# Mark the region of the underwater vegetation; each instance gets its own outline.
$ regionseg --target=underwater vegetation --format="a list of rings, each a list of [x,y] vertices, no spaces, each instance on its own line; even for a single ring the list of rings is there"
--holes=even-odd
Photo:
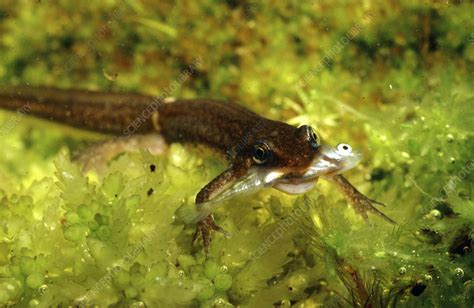
[[[474,177],[474,95],[473,91],[474,37],[474,4],[468,1],[314,1],[137,1],[125,0],[94,2],[4,0],[0,5],[0,80],[2,87],[20,84],[136,92],[187,98],[204,97],[232,99],[266,117],[298,125],[311,124],[328,144],[348,143],[365,154],[362,163],[346,175],[363,193],[388,205],[382,211],[399,223],[394,226],[369,213],[369,224],[359,217],[331,184],[320,180],[316,189],[302,196],[292,196],[270,189],[226,201],[215,212],[216,221],[231,234],[228,238],[215,233],[207,260],[200,245],[190,245],[195,226],[182,220],[175,211],[183,205],[192,204],[199,189],[225,168],[225,161],[206,149],[173,144],[164,155],[153,155],[145,150],[119,155],[106,165],[83,174],[81,164],[73,159],[83,148],[105,137],[30,118],[28,107],[15,113],[0,112],[0,306],[45,307],[64,305],[115,307],[391,307],[472,307],[474,303],[474,262],[472,246],[474,223],[473,183]],[[203,60],[195,73],[180,82],[179,76],[196,59]]]

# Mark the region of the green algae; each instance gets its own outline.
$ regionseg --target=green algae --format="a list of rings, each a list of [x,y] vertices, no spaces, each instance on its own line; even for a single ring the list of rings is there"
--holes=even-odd
[[[141,306],[264,307],[273,304],[286,307],[359,305],[423,307],[472,306],[474,293],[471,238],[474,219],[472,197],[474,141],[472,78],[473,40],[472,3],[429,4],[419,1],[385,2],[381,3],[348,1],[343,5],[292,1],[280,4],[203,1],[190,3],[161,2],[156,4],[127,1],[86,4],[27,2],[6,1],[0,8],[0,78],[3,84],[29,83],[35,85],[135,91],[157,94],[179,76],[180,70],[199,56],[203,61],[201,68],[172,94],[181,97],[222,97],[238,100],[263,115],[295,124],[313,124],[327,143],[347,142],[364,153],[364,162],[347,175],[355,185],[370,196],[389,205],[381,210],[399,223],[394,227],[371,215],[369,225],[356,215],[329,183],[321,182],[313,192],[297,197],[270,190],[224,202],[215,214],[218,223],[232,235],[215,234],[207,261],[199,245],[190,245],[195,227],[180,220],[175,210],[190,204],[201,187],[226,167],[223,161],[207,151],[175,144],[163,155],[155,156],[145,151],[120,155],[99,172],[81,173],[81,166],[69,158],[95,137],[10,113],[0,113],[0,124],[16,118],[0,138],[3,150],[0,160],[0,304],[41,307],[61,305]],[[368,11],[373,16],[350,42],[322,66],[323,58]]]

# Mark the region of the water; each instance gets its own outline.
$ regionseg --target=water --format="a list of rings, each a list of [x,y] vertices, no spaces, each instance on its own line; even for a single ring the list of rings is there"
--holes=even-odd
[[[195,2],[121,0],[91,3],[6,0],[0,4],[0,107],[13,110],[0,112],[0,263],[0,306],[69,306],[80,300],[88,305],[158,307],[202,305],[239,306],[329,306],[397,304],[402,307],[473,307],[472,270],[474,112],[473,78],[474,46],[474,4],[464,1],[344,1],[203,1]],[[353,208],[331,181],[321,181],[304,195],[290,196],[269,187],[222,202],[212,210],[216,223],[228,232],[228,237],[213,232],[208,258],[216,264],[216,272],[232,276],[232,287],[221,292],[206,272],[201,238],[191,246],[195,225],[184,223],[176,212],[184,200],[192,206],[198,191],[246,150],[263,126],[251,124],[224,157],[211,150],[179,144],[167,146],[162,138],[143,138],[127,144],[127,136],[159,127],[159,106],[183,98],[209,98],[234,101],[262,116],[296,126],[311,125],[326,144],[335,148],[343,142],[362,154],[362,163],[344,174],[355,187],[370,198],[388,204],[373,206],[398,223],[394,226],[369,211],[366,221],[360,207]],[[10,98],[18,92],[16,85],[36,97],[47,97],[47,87],[83,90],[57,102],[47,101],[42,115],[32,97],[20,101]],[[115,92],[109,109],[98,103],[87,109],[73,109],[80,97],[90,100],[93,91]],[[214,110],[205,110],[190,121],[176,123],[175,131],[191,125],[193,131],[205,131],[206,117]],[[116,103],[144,100],[132,92],[151,96],[144,109],[135,108],[128,114],[119,113]],[[112,138],[103,134],[85,131],[83,126],[115,131],[120,139],[106,143],[107,152],[88,145]],[[120,279],[110,270],[119,259],[125,266]],[[45,280],[41,288],[29,288],[33,276]],[[296,145],[290,144],[291,158],[304,157]],[[69,126],[53,124],[47,119],[62,118]],[[71,225],[78,230],[90,230],[71,237]],[[276,150],[269,157],[276,160],[285,156]],[[278,213],[272,212],[274,200],[278,200]],[[304,204],[302,215],[291,215]],[[233,121],[217,119],[216,123],[229,124]],[[186,255],[186,265],[176,262]],[[145,146],[151,151],[137,151]]]

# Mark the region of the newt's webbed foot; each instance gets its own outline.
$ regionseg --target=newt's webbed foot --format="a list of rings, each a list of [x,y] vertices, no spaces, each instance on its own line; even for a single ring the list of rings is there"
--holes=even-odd
[[[194,243],[200,235],[202,236],[203,244],[206,255],[207,256],[209,252],[209,248],[211,239],[211,231],[215,231],[223,233],[226,237],[229,236],[229,233],[221,227],[216,224],[212,214],[208,215],[208,216],[197,223],[196,230],[193,237],[192,241],[193,245]]]

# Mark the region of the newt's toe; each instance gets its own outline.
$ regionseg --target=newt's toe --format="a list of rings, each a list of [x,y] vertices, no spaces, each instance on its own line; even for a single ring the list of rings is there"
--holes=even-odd
[[[196,229],[192,241],[193,245],[197,239],[201,234],[203,242],[203,247],[207,256],[209,253],[209,248],[211,240],[211,231],[215,231],[223,233],[227,238],[230,234],[224,229],[216,224],[212,214],[210,214],[205,218],[197,223]]]

